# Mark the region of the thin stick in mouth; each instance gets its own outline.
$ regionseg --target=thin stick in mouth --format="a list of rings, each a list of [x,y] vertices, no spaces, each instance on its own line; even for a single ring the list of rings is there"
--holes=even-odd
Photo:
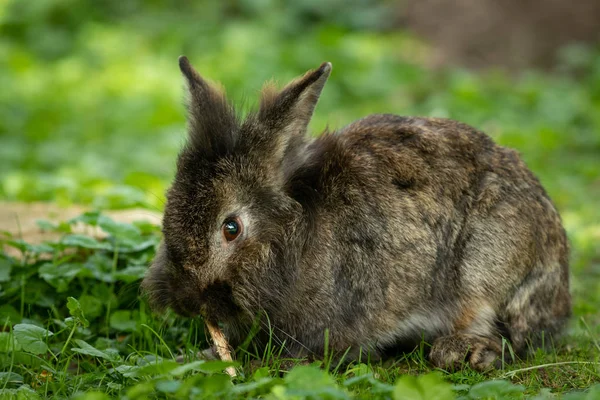
[[[205,324],[213,341],[217,351],[219,358],[224,361],[233,361],[231,353],[231,348],[223,332],[219,327],[217,323],[209,319],[205,319]],[[235,368],[230,366],[225,369],[226,373],[232,377],[238,376],[237,375]]]

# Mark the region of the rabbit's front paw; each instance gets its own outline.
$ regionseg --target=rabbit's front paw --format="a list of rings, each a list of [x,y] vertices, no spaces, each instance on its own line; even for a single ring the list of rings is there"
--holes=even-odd
[[[492,338],[469,334],[456,334],[438,338],[433,343],[429,357],[431,362],[438,368],[454,370],[459,368],[467,361],[472,368],[479,371],[483,371],[488,369],[495,365],[501,353],[501,349],[499,340]]]

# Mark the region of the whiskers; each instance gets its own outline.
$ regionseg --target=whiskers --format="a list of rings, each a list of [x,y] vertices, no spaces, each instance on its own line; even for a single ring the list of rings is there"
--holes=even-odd
[[[144,280],[140,286],[140,296],[147,298],[151,308],[155,311],[163,311],[170,306],[173,300],[173,293],[168,280],[164,279],[158,279],[150,275],[144,279]]]

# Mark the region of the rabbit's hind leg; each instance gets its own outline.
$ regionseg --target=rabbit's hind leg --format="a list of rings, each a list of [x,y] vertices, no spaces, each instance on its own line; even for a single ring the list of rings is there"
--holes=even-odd
[[[571,299],[568,286],[568,271],[565,261],[562,265],[558,264],[544,267],[539,267],[531,271],[511,297],[503,311],[500,319],[504,322],[504,328],[513,348],[514,352],[521,356],[525,355],[528,350],[533,350],[538,347],[546,347],[551,343],[553,338],[561,332],[571,314]]]
[[[499,359],[502,353],[501,344],[501,339],[496,330],[496,314],[490,305],[485,302],[470,301],[470,305],[464,305],[462,312],[455,321],[453,333],[438,338],[434,340],[429,356],[430,360],[436,367],[453,370],[461,367],[467,362],[472,368],[481,371],[500,364]]]

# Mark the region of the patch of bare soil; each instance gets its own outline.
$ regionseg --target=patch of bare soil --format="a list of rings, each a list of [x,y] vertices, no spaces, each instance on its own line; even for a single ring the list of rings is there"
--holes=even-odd
[[[81,206],[61,207],[55,204],[39,202],[35,203],[0,202],[0,232],[7,232],[15,238],[34,244],[38,244],[47,241],[60,239],[60,235],[54,232],[43,231],[38,225],[36,221],[45,220],[55,223],[63,222],[91,210]],[[157,225],[161,223],[162,216],[159,212],[143,209],[128,209],[124,210],[110,210],[102,212],[117,222],[130,223],[134,221],[145,220]],[[83,233],[102,238],[103,234],[99,229],[90,230],[90,227],[74,226],[75,233]],[[14,256],[18,256],[19,252],[11,247],[7,247],[3,250]]]

